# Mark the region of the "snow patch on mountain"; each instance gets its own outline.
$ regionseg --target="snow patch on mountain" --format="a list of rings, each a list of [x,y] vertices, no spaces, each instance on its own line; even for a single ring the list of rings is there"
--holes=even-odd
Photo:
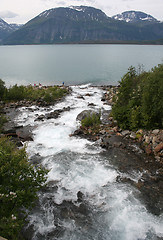
[[[118,14],[112,17],[112,18],[116,20],[128,22],[132,23],[145,22],[154,23],[159,21],[150,15],[143,12],[137,11],[127,11],[125,12],[124,12],[120,14]]]

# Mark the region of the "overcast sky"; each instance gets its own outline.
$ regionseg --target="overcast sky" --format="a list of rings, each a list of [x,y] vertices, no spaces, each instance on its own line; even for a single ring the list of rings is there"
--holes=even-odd
[[[36,16],[45,10],[58,7],[77,6],[83,5],[98,8],[105,12],[110,17],[116,14],[121,13],[125,11],[131,10],[142,11],[146,13],[151,15],[159,20],[163,21],[163,0],[107,0],[0,0],[1,5],[0,10],[0,18],[4,19],[7,23],[18,23],[23,24]]]

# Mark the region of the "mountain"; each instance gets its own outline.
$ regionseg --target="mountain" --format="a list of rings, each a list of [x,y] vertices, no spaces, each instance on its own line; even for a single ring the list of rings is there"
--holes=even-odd
[[[0,43],[13,32],[19,29],[22,25],[13,24],[9,24],[2,19],[0,17]]]
[[[120,14],[114,15],[112,18],[116,20],[124,21],[128,23],[141,23],[141,24],[158,23],[159,21],[150,15],[143,12],[137,11],[126,11]]]
[[[114,18],[108,17],[105,13],[98,9],[92,7],[82,6],[73,7],[65,8],[61,7],[48,10],[43,12],[28,22],[19,29],[13,33],[5,39],[4,44],[42,44],[65,43],[99,43],[133,41],[138,41],[162,39],[163,37],[163,24],[156,22],[150,24],[150,28],[148,27],[149,25],[138,26],[137,24],[131,24],[124,21],[115,20]]]

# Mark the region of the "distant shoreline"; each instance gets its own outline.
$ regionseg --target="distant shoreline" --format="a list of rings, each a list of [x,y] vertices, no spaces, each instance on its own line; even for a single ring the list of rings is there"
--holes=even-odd
[[[159,40],[155,40],[139,41],[115,41],[108,40],[94,41],[92,40],[88,41],[74,42],[65,42],[47,43],[34,43],[10,44],[6,44],[0,43],[0,46],[10,46],[32,45],[64,45],[92,45],[100,45],[98,44],[105,45],[105,44],[112,45],[163,45],[163,39],[157,39]]]

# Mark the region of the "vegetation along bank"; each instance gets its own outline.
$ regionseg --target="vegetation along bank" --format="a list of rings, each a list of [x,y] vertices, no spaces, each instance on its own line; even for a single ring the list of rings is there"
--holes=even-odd
[[[133,167],[135,163],[137,168],[143,168],[149,170],[143,176],[145,182],[137,182],[136,187],[143,191],[147,199],[151,198],[150,205],[152,210],[156,206],[155,210],[152,211],[156,214],[160,214],[162,210],[160,205],[162,194],[162,186],[163,138],[163,63],[148,72],[137,70],[133,67],[130,67],[128,72],[124,75],[120,82],[118,87],[102,87],[105,91],[102,101],[112,105],[112,110],[109,114],[101,111],[99,114],[91,113],[84,114],[80,116],[81,122],[81,127],[72,135],[79,135],[93,140],[97,140],[101,139],[101,146],[109,150],[120,149],[127,151],[133,151],[140,156],[143,153],[147,155],[143,162],[140,161],[132,163],[123,162],[119,164],[125,168],[125,163]],[[33,203],[37,196],[37,191],[45,184],[47,171],[40,166],[36,168],[28,162],[28,157],[24,148],[18,149],[13,142],[5,136],[10,136],[12,140],[15,139],[13,135],[18,133],[16,129],[14,133],[5,132],[3,125],[7,121],[5,113],[7,107],[10,111],[14,110],[20,106],[31,106],[35,104],[39,106],[47,106],[56,102],[67,94],[71,92],[70,88],[56,86],[54,87],[35,87],[29,86],[27,87],[15,85],[7,90],[4,82],[0,79],[0,98],[1,102],[0,121],[0,132],[1,136],[0,141],[0,235],[9,239],[21,239],[21,229],[26,219],[25,208],[31,208],[31,202]],[[152,182],[152,191],[148,189]],[[58,116],[59,112],[53,113]],[[20,139],[20,136],[15,136]],[[122,180],[127,182],[127,179]],[[69,110],[65,108],[64,111]]]

